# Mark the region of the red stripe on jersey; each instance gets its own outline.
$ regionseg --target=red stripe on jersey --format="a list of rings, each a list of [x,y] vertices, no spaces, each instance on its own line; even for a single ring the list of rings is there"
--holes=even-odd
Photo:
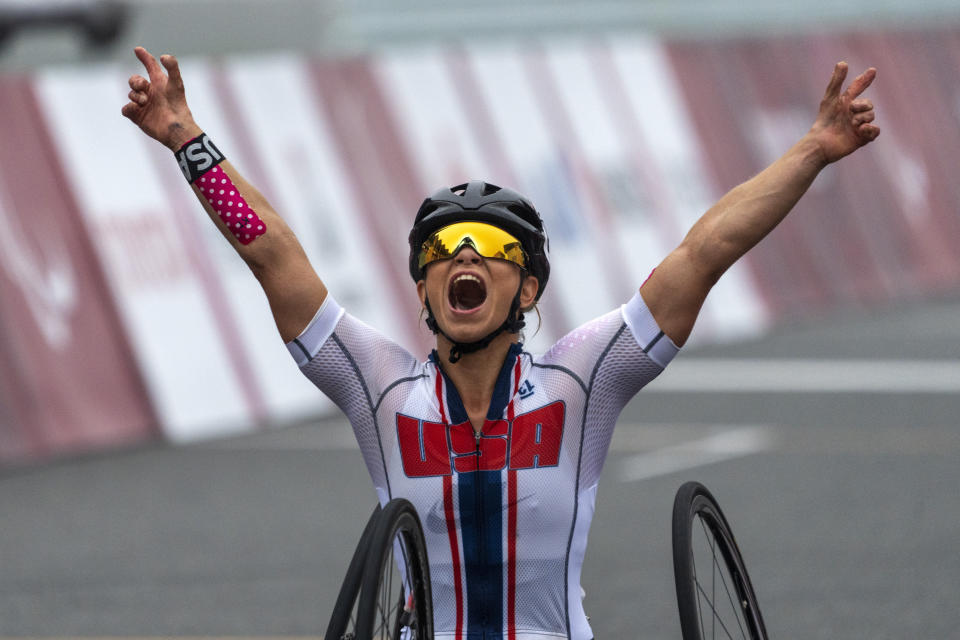
[[[438,365],[437,369],[435,390],[439,405],[439,409],[441,416],[441,421],[446,425],[448,422],[445,414],[443,392],[443,376]]]
[[[514,404],[515,397],[519,390],[521,371],[521,360],[519,355],[518,355],[515,363],[513,376],[514,375],[513,393],[507,408],[508,416],[507,414],[508,420],[513,420],[515,411]]]
[[[463,628],[463,593],[461,581],[461,573],[460,556],[457,535],[457,527],[454,512],[452,484],[452,475],[443,476],[443,494],[444,508],[447,530],[451,553],[456,606],[456,623],[455,640],[461,640]],[[438,366],[435,389],[442,421],[446,426],[448,422],[444,406],[443,385],[443,376]]]
[[[516,548],[517,526],[517,470],[511,469],[507,471],[508,478],[507,482],[508,494],[508,564],[507,587],[507,612],[508,640],[515,640],[516,636],[515,620],[516,616]]]
[[[516,614],[516,549],[517,527],[517,470],[510,469],[507,474],[508,506],[507,547],[508,562],[507,573],[507,612],[508,640],[515,640],[516,636],[515,618]],[[512,422],[515,416],[514,401],[519,389],[521,370],[520,356],[518,356],[514,368],[514,389],[507,411],[507,419]]]
[[[452,483],[452,475],[443,476],[443,489],[444,509],[451,552],[456,605],[456,627],[455,640],[461,640],[463,627],[463,597],[461,581],[461,569],[453,502]]]

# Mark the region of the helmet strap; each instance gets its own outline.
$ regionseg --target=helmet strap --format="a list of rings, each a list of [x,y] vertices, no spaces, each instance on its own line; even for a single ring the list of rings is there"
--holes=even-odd
[[[434,334],[440,334],[452,344],[448,359],[451,364],[458,362],[463,355],[475,352],[484,349],[497,337],[505,331],[511,333],[518,333],[525,325],[525,320],[520,310],[520,300],[524,278],[521,276],[521,283],[513,300],[505,321],[495,330],[479,340],[467,343],[455,341],[442,330],[433,315],[428,297],[425,301],[427,315],[425,322]]]

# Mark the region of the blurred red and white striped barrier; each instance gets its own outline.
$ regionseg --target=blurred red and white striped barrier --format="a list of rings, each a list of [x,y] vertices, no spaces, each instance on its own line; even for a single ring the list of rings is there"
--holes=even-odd
[[[647,37],[517,46],[436,48],[333,61],[284,56],[183,62],[192,111],[217,144],[288,219],[332,293],[352,312],[422,354],[431,338],[419,321],[415,297],[404,267],[407,229],[422,197],[438,187],[476,177],[517,189],[531,197],[547,219],[555,276],[543,302],[544,326],[528,343],[537,351],[569,328],[622,303],[714,199],[770,162],[808,128],[835,60],[846,59],[854,71],[873,64],[881,71],[870,93],[884,134],[873,146],[825,172],[786,222],[722,279],[705,308],[693,340],[703,343],[757,334],[772,323],[842,306],[911,299],[960,289],[960,196],[955,179],[960,153],[960,29],[924,33],[883,33],[703,42],[665,41]],[[134,59],[130,65],[45,70],[28,77],[0,76],[0,367],[0,461],[31,459],[163,437],[178,443],[329,412],[332,405],[302,378],[279,341],[259,286],[196,205],[168,151],[144,137],[118,114]]]

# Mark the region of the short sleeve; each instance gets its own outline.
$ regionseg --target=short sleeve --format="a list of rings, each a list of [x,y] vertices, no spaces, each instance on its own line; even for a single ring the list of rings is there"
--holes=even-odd
[[[409,352],[378,331],[349,314],[329,294],[305,330],[286,346],[304,374],[322,391],[338,404],[351,420],[362,404],[364,412],[372,409],[378,401],[380,393],[398,379],[417,375],[420,364]]]
[[[645,353],[662,368],[666,367],[680,350],[667,335],[661,330],[638,291],[630,301],[621,307],[621,316],[641,349]]]
[[[286,344],[287,348],[299,367],[304,367],[316,354],[333,333],[337,324],[344,313],[343,309],[335,300],[332,295],[328,293],[324,301],[309,324],[297,338]]]

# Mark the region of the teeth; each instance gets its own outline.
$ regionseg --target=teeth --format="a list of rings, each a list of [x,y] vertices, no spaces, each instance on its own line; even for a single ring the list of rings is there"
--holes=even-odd
[[[455,309],[464,310],[474,309],[483,304],[486,297],[486,288],[482,279],[475,275],[468,273],[462,273],[454,277],[450,285],[448,293],[450,305]]]

